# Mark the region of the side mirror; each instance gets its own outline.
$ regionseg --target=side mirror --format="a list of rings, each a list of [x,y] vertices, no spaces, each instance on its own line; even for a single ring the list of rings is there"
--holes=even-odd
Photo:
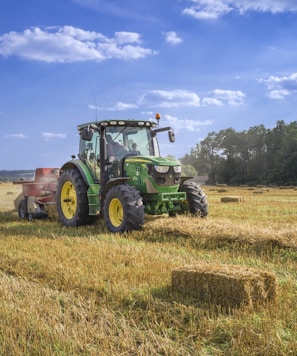
[[[175,142],[175,135],[173,130],[169,130],[168,132],[169,140],[171,143]]]
[[[94,131],[88,128],[84,128],[81,132],[80,134],[82,139],[82,140],[87,141],[91,141],[93,136]]]

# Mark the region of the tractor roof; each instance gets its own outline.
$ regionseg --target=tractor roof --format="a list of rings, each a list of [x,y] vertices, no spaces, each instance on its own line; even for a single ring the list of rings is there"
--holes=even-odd
[[[128,126],[129,127],[156,127],[157,123],[153,121],[142,120],[122,119],[111,119],[109,120],[95,121],[82,124],[78,125],[78,130],[81,130],[91,125],[101,126],[108,127],[112,127],[117,126],[124,127]]]

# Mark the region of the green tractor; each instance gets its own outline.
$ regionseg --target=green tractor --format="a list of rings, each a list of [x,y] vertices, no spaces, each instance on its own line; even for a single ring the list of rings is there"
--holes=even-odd
[[[174,133],[171,127],[159,128],[160,115],[156,114],[156,121],[128,120],[107,120],[79,125],[80,142],[78,158],[73,157],[61,167],[56,196],[57,210],[61,224],[65,226],[78,226],[92,223],[97,215],[101,215],[104,219],[108,230],[112,232],[121,232],[140,229],[144,222],[144,214],[151,214],[158,215],[166,213],[172,216],[187,212],[204,218],[208,213],[208,204],[207,199],[200,186],[190,179],[182,176],[180,163],[176,159],[160,157],[157,134],[164,131],[168,132],[170,142],[174,142]]]

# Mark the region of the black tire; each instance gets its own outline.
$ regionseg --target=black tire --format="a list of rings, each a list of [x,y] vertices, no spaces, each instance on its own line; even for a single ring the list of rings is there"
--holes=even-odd
[[[63,172],[58,182],[56,197],[57,210],[59,218],[60,223],[65,226],[76,226],[85,225],[90,222],[88,202],[87,193],[87,186],[84,181],[79,171],[75,169],[69,169]]]
[[[207,198],[204,192],[198,184],[192,181],[186,181],[180,186],[180,191],[182,191],[186,192],[188,207],[189,210],[192,215],[194,215],[202,217],[206,217],[208,214],[208,203]]]
[[[20,200],[18,207],[18,214],[19,218],[24,219],[29,219],[29,216],[27,206],[27,198],[24,198]]]
[[[144,207],[143,203],[142,198],[139,193],[134,187],[127,185],[116,185],[111,188],[106,195],[104,206],[104,219],[107,227],[109,231],[114,233],[135,230],[139,230],[142,226],[144,222]]]

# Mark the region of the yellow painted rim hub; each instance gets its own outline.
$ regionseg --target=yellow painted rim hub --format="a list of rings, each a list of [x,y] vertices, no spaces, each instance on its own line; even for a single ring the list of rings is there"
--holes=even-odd
[[[64,183],[64,184],[61,191],[61,208],[64,215],[66,219],[71,220],[75,215],[77,208],[77,197],[75,188],[71,181],[68,181]]]
[[[108,213],[109,211],[109,217],[110,221],[114,227],[119,227],[122,223],[124,214],[123,207],[121,202],[118,198],[114,198],[110,201]]]

